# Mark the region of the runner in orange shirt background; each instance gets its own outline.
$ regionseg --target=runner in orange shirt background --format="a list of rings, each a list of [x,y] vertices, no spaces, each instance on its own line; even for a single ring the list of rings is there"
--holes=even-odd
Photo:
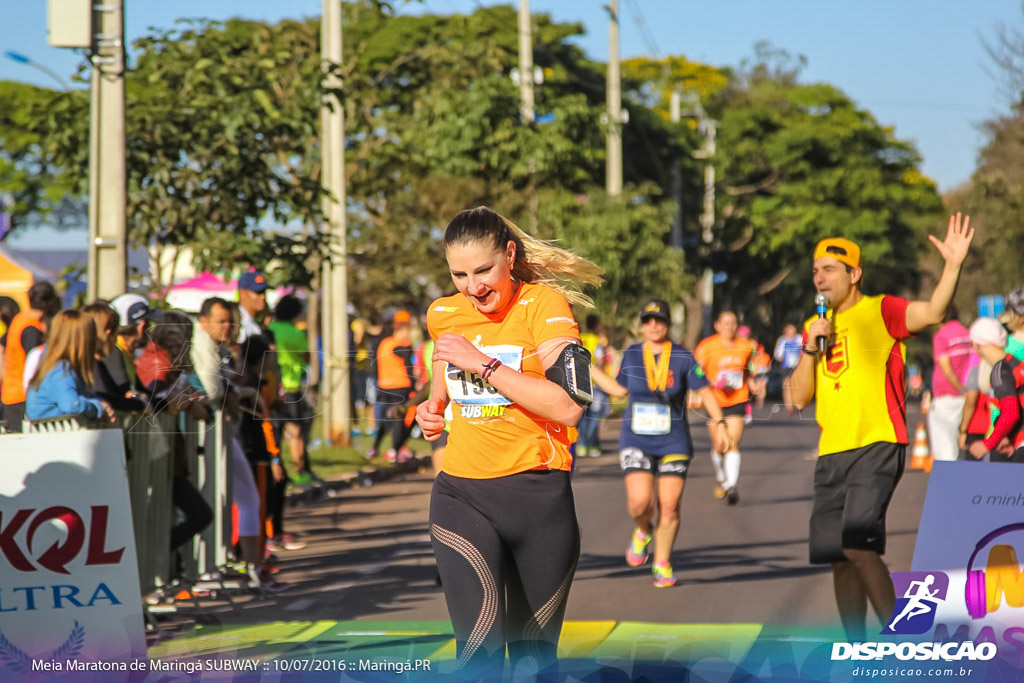
[[[737,487],[741,464],[739,445],[744,430],[746,407],[752,395],[763,398],[765,389],[764,383],[758,382],[753,373],[756,361],[756,350],[749,342],[737,338],[738,322],[736,314],[731,311],[721,311],[713,325],[717,333],[700,342],[694,352],[695,359],[702,365],[727,422],[729,449],[722,452],[713,447],[712,458],[718,483],[715,489],[716,497],[723,499],[730,505],[737,505],[739,498]],[[716,443],[717,434],[711,432],[712,444]]]

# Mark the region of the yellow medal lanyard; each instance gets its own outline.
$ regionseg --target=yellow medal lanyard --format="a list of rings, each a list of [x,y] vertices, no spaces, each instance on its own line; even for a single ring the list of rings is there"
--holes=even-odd
[[[652,391],[657,391],[664,392],[667,387],[671,349],[671,342],[665,342],[662,348],[661,353],[656,363],[654,354],[649,345],[645,343],[643,346],[643,352],[644,366],[648,387]]]

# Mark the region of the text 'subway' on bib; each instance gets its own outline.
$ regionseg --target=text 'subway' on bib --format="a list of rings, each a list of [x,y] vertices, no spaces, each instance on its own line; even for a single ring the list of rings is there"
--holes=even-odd
[[[448,363],[445,373],[447,390],[451,401],[460,405],[476,405],[507,406],[513,403],[477,373],[470,373]],[[522,347],[511,345],[497,345],[493,346],[480,347],[480,350],[491,358],[496,358],[504,365],[518,372],[521,371],[524,352]]]

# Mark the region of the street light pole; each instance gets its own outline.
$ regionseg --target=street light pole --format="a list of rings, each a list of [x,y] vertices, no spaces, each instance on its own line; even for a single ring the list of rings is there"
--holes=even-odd
[[[29,66],[38,70],[50,77],[60,85],[63,90],[67,91],[71,90],[70,84],[50,68],[36,61],[25,55],[9,50],[5,52],[5,56],[13,61]]]
[[[324,436],[335,444],[345,446],[350,442],[350,360],[348,344],[347,242],[345,205],[346,193],[344,170],[344,112],[342,102],[333,95],[323,97],[321,117],[321,144],[324,194],[323,205],[324,230],[330,235],[329,257],[324,261],[321,281],[322,311],[321,321],[325,358],[321,389],[323,430]],[[342,27],[342,8],[340,0],[324,0],[321,30],[321,60],[326,73],[325,86],[333,90],[341,89],[342,84],[336,72],[343,60]]]
[[[531,18],[529,0],[520,0],[518,18],[519,52],[519,80],[521,99],[521,122],[527,125],[535,122],[535,109],[533,71],[532,36]]]
[[[606,191],[611,196],[621,196],[623,182],[622,157],[622,126],[621,95],[621,80],[619,50],[619,23],[618,0],[609,0],[608,10],[609,14],[609,60],[606,89],[607,125],[606,150]]]
[[[125,111],[124,73],[125,68],[124,31],[124,0],[105,0],[105,4],[93,6],[93,45],[90,57],[92,63],[90,141],[90,182],[87,299],[112,299],[127,290]]]

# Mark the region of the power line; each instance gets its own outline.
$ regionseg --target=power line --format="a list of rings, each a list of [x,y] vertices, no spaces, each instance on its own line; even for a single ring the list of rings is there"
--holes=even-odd
[[[633,17],[641,37],[649,52],[656,58],[660,58],[660,50],[657,43],[646,22],[639,0],[630,0],[634,8]]]

